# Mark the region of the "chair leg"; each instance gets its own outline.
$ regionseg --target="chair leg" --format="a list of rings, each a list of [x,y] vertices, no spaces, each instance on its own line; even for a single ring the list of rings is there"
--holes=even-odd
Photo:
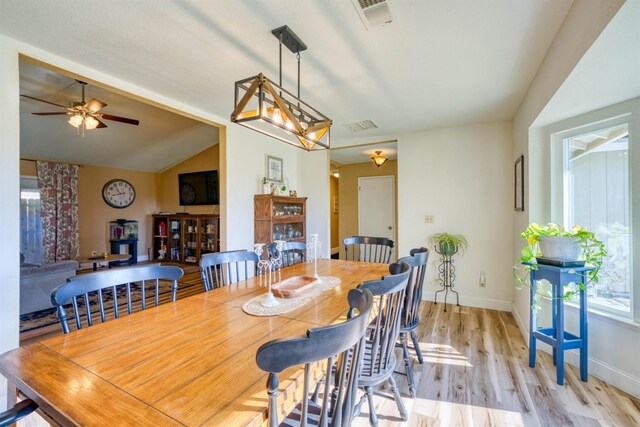
[[[378,419],[375,413],[373,398],[373,391],[371,386],[366,386],[365,389],[369,407],[369,414],[370,422],[371,426],[376,427],[378,427]]]
[[[400,332],[400,339],[402,347],[403,352],[403,356],[405,364],[405,369],[407,377],[409,391],[410,397],[414,398],[416,393],[415,388],[415,384],[413,376],[413,372],[411,362],[411,358],[408,350],[407,341],[407,337],[405,332]]]
[[[393,393],[397,406],[403,421],[408,421],[408,415],[402,399],[398,390],[397,384],[392,375],[389,378],[392,393]]]
[[[419,363],[422,364],[424,363],[422,354],[419,346],[419,342],[415,331],[411,331],[410,333],[417,356]]]

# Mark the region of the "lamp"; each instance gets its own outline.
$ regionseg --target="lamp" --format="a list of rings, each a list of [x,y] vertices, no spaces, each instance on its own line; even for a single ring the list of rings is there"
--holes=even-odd
[[[77,128],[83,123],[83,118],[81,114],[74,114],[69,118],[68,123],[74,127]]]
[[[231,115],[231,122],[236,123],[271,137],[308,151],[330,148],[330,128],[333,121],[300,99],[300,52],[306,50],[306,46],[288,26],[283,26],[272,31],[273,35],[279,39],[279,55],[280,63],[279,84],[275,84],[261,73],[257,75],[235,82],[235,88],[234,109]],[[296,97],[282,87],[282,48],[283,44],[296,55],[298,62],[298,92]]]
[[[376,166],[379,167],[383,165],[388,159],[388,157],[381,155],[382,151],[378,150],[377,150],[374,155],[370,157]]]

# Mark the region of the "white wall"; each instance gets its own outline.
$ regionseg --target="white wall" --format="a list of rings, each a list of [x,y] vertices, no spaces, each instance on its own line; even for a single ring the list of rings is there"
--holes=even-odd
[[[18,346],[19,310],[19,96],[18,73],[18,57],[13,41],[0,35],[0,106],[2,106],[0,117],[0,180],[2,184],[0,191],[0,215],[3,225],[3,243],[0,247],[0,276],[2,280],[0,287],[0,354]],[[5,379],[0,376],[0,412],[5,408],[7,387]]]
[[[426,236],[440,232],[465,235],[470,244],[467,253],[455,258],[456,275],[455,288],[460,294],[460,304],[510,311],[513,294],[512,275],[512,230],[513,192],[512,131],[510,121],[424,131],[400,136],[398,140],[398,154],[399,258],[408,254],[410,249],[426,245]],[[432,301],[436,285],[438,255],[432,251],[424,297]],[[488,286],[479,288],[480,273],[484,269]],[[435,215],[435,224],[425,224],[426,214]],[[442,292],[439,297],[442,302]]]
[[[232,123],[227,129],[226,163],[227,195],[227,209],[226,214],[228,235],[226,250],[249,249],[253,247],[254,239],[254,195],[263,193],[261,180],[265,173],[265,163],[267,154],[283,159],[283,168],[284,176],[289,182],[288,188],[297,190],[300,196],[306,196],[300,185],[300,178],[301,170],[299,166],[302,150]],[[328,217],[328,211],[324,214]]]
[[[330,257],[331,244],[329,207],[330,193],[330,174],[329,176],[330,168],[329,153],[326,149],[322,151],[308,152],[301,151],[301,185],[298,194],[308,197],[307,204],[307,223],[306,227],[307,236],[316,233],[318,234],[322,245],[321,248],[322,257]]]

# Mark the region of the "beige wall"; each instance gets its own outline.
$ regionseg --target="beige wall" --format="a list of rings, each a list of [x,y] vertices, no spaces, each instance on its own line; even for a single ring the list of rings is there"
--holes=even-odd
[[[36,165],[35,161],[27,160],[20,160],[20,175],[23,176],[37,176],[37,172]]]
[[[339,172],[340,175],[338,189],[339,197],[339,246],[345,237],[350,237],[358,234],[358,177],[383,176],[393,175],[395,178],[395,194],[397,195],[398,185],[397,174],[397,161],[390,160],[380,167],[375,166],[372,162],[344,165],[340,167]],[[397,224],[398,213],[397,208],[397,196],[396,197],[396,212],[395,216],[396,220],[395,228],[398,229]],[[341,257],[344,257],[344,251],[341,251]],[[397,230],[396,232],[396,247],[397,245]]]
[[[330,180],[330,207],[329,205],[330,218],[331,248],[337,248],[340,246],[339,241],[339,212],[334,212],[334,197],[339,197],[339,179],[331,175]]]
[[[200,214],[218,212],[218,206],[211,205],[191,206],[180,206],[179,201],[178,174],[219,169],[219,144],[216,144],[179,164],[167,170],[159,175],[158,198],[158,206],[161,211],[170,212],[179,212],[186,211],[192,214]]]
[[[78,180],[79,243],[81,256],[90,255],[92,251],[102,252],[110,250],[109,243],[109,222],[118,219],[137,220],[139,227],[138,256],[146,256],[147,248],[151,247],[151,214],[158,211],[156,174],[152,173],[94,166],[84,166],[79,169]],[[112,208],[105,203],[102,197],[102,189],[106,182],[116,178],[125,180],[131,183],[136,192],[136,197],[133,203],[129,207],[121,209]]]

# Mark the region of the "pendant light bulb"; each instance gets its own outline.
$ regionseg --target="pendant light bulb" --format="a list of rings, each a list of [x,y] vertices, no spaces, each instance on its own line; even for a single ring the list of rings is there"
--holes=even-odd
[[[89,115],[87,115],[84,120],[85,128],[89,130],[91,129],[95,129],[98,126],[99,122],[97,119]]]
[[[74,114],[69,118],[68,123],[74,127],[77,128],[83,123],[83,119],[81,115],[79,114]]]

